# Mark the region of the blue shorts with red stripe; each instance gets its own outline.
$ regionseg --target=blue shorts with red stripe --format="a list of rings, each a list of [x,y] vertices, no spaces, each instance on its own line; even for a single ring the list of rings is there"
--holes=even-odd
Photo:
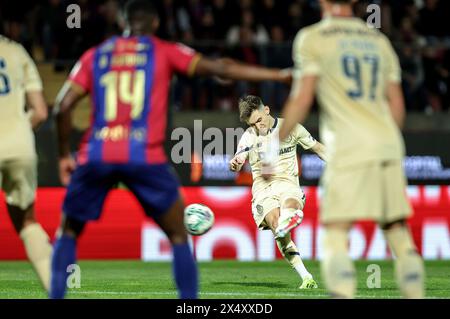
[[[155,218],[167,212],[174,203],[179,197],[179,191],[180,183],[174,172],[172,167],[168,164],[119,164],[97,163],[87,163],[76,168],[71,178],[63,204],[63,210],[66,216],[82,221],[96,220],[100,217],[106,196],[119,183],[123,183],[134,194],[148,216]]]

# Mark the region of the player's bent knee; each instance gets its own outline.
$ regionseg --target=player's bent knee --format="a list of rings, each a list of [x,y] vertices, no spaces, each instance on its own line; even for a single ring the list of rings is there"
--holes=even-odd
[[[34,208],[33,204],[24,209],[18,206],[8,204],[7,206],[9,215],[15,229],[17,233],[19,233],[27,226],[36,222],[34,215]]]
[[[63,234],[76,238],[80,236],[84,228],[85,224],[85,222],[66,216],[64,216],[61,227],[62,231]]]

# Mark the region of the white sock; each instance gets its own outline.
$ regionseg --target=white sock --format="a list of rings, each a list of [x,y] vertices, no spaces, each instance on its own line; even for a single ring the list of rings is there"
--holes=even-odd
[[[305,267],[301,259],[299,257],[299,261],[294,265],[294,268],[301,277],[303,281],[304,280],[310,278],[312,278],[312,276]]]
[[[281,253],[285,259],[291,266],[291,267],[295,269],[302,279],[303,281],[306,278],[310,278],[312,277],[305,267],[301,259],[300,254],[295,244],[291,239],[290,235],[286,238],[281,238],[276,240],[277,245]]]
[[[28,258],[34,267],[45,289],[48,291],[50,286],[51,257],[52,251],[52,247],[49,241],[49,238],[47,234],[40,224],[36,223],[32,223],[21,230],[20,235],[25,247]]]

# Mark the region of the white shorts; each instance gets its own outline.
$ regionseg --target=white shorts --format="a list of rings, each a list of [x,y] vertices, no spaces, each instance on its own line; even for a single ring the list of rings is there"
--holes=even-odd
[[[300,204],[300,209],[304,208],[306,197],[299,185],[295,183],[287,181],[275,181],[255,194],[253,194],[252,205],[252,212],[256,225],[261,229],[270,229],[265,221],[265,217],[268,213],[277,208],[280,208],[287,199],[296,199]]]
[[[401,161],[376,161],[339,169],[328,167],[322,177],[321,183],[324,189],[320,213],[320,220],[322,223],[343,222],[352,222],[360,220],[372,220],[377,222],[383,224],[405,219],[411,216],[412,210],[406,195],[406,189],[407,183],[403,168]]]
[[[24,210],[30,206],[35,200],[35,194],[37,186],[37,176],[36,159],[33,158],[29,159],[22,159],[4,160],[0,161],[0,187],[5,191],[7,204],[9,205],[18,207]]]

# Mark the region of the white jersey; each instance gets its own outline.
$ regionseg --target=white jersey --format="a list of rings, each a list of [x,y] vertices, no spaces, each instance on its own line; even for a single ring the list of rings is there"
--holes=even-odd
[[[261,159],[264,155],[266,151],[273,133],[281,127],[283,119],[277,118],[269,134],[265,136],[258,135],[256,131],[251,127],[246,130],[239,141],[237,152],[242,160],[249,160],[252,172],[253,182],[252,192],[255,193],[269,185],[274,181],[281,180],[287,180],[299,185],[298,177],[299,173],[297,154],[297,145],[301,145],[304,150],[312,148],[317,142],[311,135],[302,125],[298,124],[286,139],[280,143],[280,147],[278,159],[274,167],[274,173],[273,178],[269,181],[263,180],[261,172]]]
[[[378,30],[369,28],[362,19],[351,17],[328,17],[313,25],[303,28],[298,34],[293,45],[293,58],[295,65],[295,78],[310,75],[319,77],[316,92],[321,112],[319,125],[321,140],[327,149],[328,167],[340,167],[356,165],[373,161],[394,160],[402,160],[404,153],[403,137],[392,117],[386,95],[386,89],[389,83],[401,83],[401,71],[398,59],[387,37]]]
[[[12,158],[29,158],[35,157],[34,137],[29,119],[25,111],[25,96],[26,92],[35,91],[42,91],[42,84],[36,66],[29,55],[21,45],[0,35],[0,160]]]

